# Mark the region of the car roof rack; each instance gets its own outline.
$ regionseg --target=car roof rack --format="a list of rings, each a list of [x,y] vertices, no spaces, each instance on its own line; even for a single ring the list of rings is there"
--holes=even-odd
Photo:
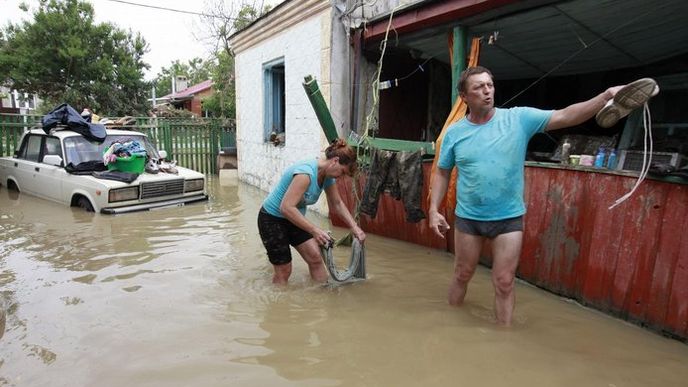
[[[57,124],[55,127],[51,128],[48,134],[54,134],[54,132],[62,130],[69,130],[69,128],[67,125],[63,124]],[[37,129],[43,129],[43,127],[42,126],[38,126],[34,128]]]

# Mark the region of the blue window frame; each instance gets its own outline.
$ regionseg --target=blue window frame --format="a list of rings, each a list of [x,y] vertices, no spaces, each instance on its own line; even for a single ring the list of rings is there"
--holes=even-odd
[[[264,137],[265,141],[269,141],[272,134],[278,135],[285,132],[285,71],[284,58],[279,58],[263,65],[264,101]]]

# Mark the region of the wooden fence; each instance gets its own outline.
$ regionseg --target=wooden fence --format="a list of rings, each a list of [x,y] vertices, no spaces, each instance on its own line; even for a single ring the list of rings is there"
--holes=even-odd
[[[177,165],[193,169],[206,174],[218,174],[216,159],[221,149],[236,147],[235,125],[233,120],[207,118],[195,119],[136,117],[136,124],[129,128],[146,133],[158,149],[167,151],[169,160],[177,160]],[[40,127],[41,115],[0,114],[0,156],[8,156],[13,155],[24,131],[34,127]]]

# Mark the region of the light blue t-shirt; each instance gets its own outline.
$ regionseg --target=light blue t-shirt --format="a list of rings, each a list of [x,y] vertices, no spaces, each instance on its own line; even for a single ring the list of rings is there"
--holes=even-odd
[[[515,107],[508,109],[497,109],[489,122],[480,125],[472,123],[465,117],[448,128],[441,145],[438,167],[444,169],[458,168],[457,203],[455,213],[458,217],[482,221],[501,220],[521,216],[526,212],[523,197],[524,171],[524,162],[528,142],[533,135],[544,130],[553,112],[527,107]]]
[[[280,206],[285,194],[295,175],[300,174],[308,175],[310,179],[310,183],[302,199],[297,206],[300,212],[305,215],[306,211],[306,206],[314,204],[319,198],[324,189],[335,183],[335,179],[330,177],[326,177],[321,188],[317,181],[317,173],[318,159],[311,159],[301,161],[287,168],[274,188],[263,202],[263,206],[268,213],[276,217],[285,218],[280,211]]]

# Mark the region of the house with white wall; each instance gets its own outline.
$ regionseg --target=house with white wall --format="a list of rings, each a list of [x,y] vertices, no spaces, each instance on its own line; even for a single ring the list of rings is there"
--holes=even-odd
[[[8,113],[25,114],[29,114],[33,113],[40,103],[40,99],[36,95],[22,92],[2,86],[0,86],[0,111]]]
[[[360,32],[366,21],[400,8],[409,7],[424,0],[381,1],[369,4],[352,0],[286,0],[230,38],[230,43],[235,55],[238,179],[268,191],[275,185],[285,168],[295,162],[307,158],[320,156],[328,143],[303,86],[304,77],[311,76],[316,80],[325,102],[328,106],[339,137],[347,138],[352,131],[360,132],[365,120],[376,121],[378,112],[371,108],[373,99],[370,84],[377,68],[377,60],[361,57]],[[322,197],[318,204],[309,208],[326,215],[328,210]],[[358,28],[359,36],[351,35]]]
[[[305,76],[311,75],[317,80],[324,98],[331,110],[340,138],[349,134],[348,114],[341,103],[332,103],[333,100],[347,100],[349,87],[348,52],[349,48],[342,25],[333,20],[333,9],[330,1],[322,0],[286,1],[231,37],[231,44],[235,54],[238,173],[239,179],[267,191],[275,185],[285,168],[299,160],[320,156],[328,144],[302,84]],[[326,201],[321,198],[319,204],[311,208],[326,215]],[[278,137],[281,141],[270,141]]]

